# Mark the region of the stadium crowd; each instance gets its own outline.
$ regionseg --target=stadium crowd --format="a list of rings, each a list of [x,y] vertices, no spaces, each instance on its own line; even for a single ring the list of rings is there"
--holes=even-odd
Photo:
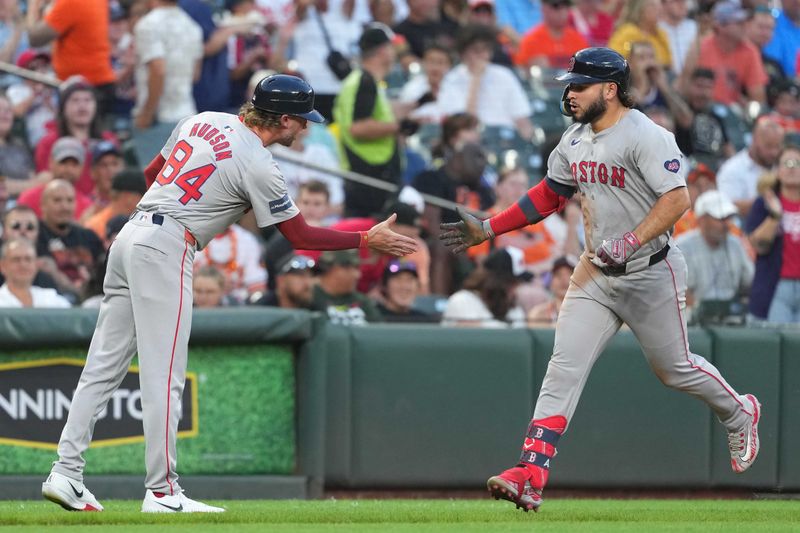
[[[99,306],[106,250],[145,192],[143,171],[181,118],[201,111],[237,112],[259,80],[276,71],[304,77],[316,90],[316,106],[329,122],[309,125],[291,147],[272,147],[290,193],[308,223],[348,230],[366,230],[387,214],[397,213],[397,231],[419,240],[419,252],[399,260],[358,250],[319,253],[294,249],[279,232],[259,229],[250,215],[214,239],[195,259],[194,304],[198,307],[259,305],[320,310],[340,324],[398,321],[493,327],[552,326],[585,240],[581,209],[575,198],[543,223],[507,234],[456,257],[438,242],[439,223],[458,220],[453,204],[490,214],[504,210],[545,175],[547,156],[570,121],[558,111],[563,86],[552,79],[576,51],[589,46],[609,46],[626,56],[631,68],[631,92],[637,108],[674,134],[689,166],[687,183],[694,207],[676,224],[674,237],[690,265],[687,304],[693,323],[800,324],[800,0],[195,0],[0,0],[0,61],[32,73],[32,77],[0,69],[0,307]],[[302,162],[359,173],[397,186],[395,194],[304,166]],[[428,194],[453,203],[427,202]]]

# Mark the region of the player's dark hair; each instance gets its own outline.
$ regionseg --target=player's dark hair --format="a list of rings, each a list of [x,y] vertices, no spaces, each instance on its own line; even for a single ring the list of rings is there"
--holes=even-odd
[[[298,189],[298,199],[300,194],[304,191],[315,194],[324,194],[328,203],[330,200],[330,191],[326,183],[319,180],[312,179],[308,181],[301,184]]]
[[[241,107],[238,114],[243,123],[249,127],[272,128],[280,127],[281,123],[280,121],[281,115],[265,112],[254,107],[254,105],[250,102],[246,102]]]
[[[519,282],[514,278],[506,276],[500,276],[481,267],[475,270],[464,280],[463,288],[477,293],[495,319],[502,321],[506,321],[506,317],[508,313],[515,304],[515,297],[513,289]]]

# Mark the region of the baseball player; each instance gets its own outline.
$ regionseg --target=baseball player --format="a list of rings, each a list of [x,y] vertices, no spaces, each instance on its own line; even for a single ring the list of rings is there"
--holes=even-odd
[[[554,349],[522,447],[519,464],[488,480],[487,485],[493,497],[507,499],[526,511],[538,509],[558,443],[569,424],[593,363],[624,321],[635,334],[653,371],[665,385],[691,394],[706,402],[727,429],[732,469],[741,473],[752,465],[759,451],[758,425],[761,405],[752,394],[738,395],[711,363],[689,351],[684,313],[687,269],[683,256],[671,241],[671,228],[690,205],[684,176],[685,162],[672,135],[632,108],[633,102],[628,93],[630,72],[625,58],[608,48],[588,48],[575,53],[566,72],[555,79],[567,83],[562,100],[562,111],[575,119],[549,157],[547,176],[505,211],[482,221],[462,211],[460,223],[443,224],[441,238],[458,253],[489,238],[538,222],[560,209],[577,191],[584,216],[587,248],[574,272],[556,324]]]
[[[149,189],[111,247],[98,322],[58,447],[58,458],[42,488],[43,496],[69,510],[99,511],[104,508],[83,484],[84,452],[90,444],[95,420],[125,375],[135,352],[139,358],[146,464],[144,512],[219,512],[224,510],[189,499],[179,485],[176,470],[176,436],[184,384],[192,313],[192,262],[196,251],[252,209],[260,227],[276,225],[296,249],[328,250],[367,247],[377,252],[400,256],[416,251],[415,241],[389,230],[395,215],[363,232],[345,232],[308,226],[287,193],[283,177],[266,146],[277,143],[289,146],[308,121],[323,122],[322,116],[314,109],[314,90],[300,78],[275,74],[260,81],[250,102],[243,106],[238,116],[210,111],[186,118],[177,125],[162,150],[145,169]]]

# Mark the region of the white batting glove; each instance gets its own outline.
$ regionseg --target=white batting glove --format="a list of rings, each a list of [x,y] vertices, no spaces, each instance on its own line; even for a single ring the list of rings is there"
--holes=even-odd
[[[639,240],[633,232],[628,232],[618,239],[605,239],[596,251],[596,256],[607,265],[612,266],[621,265],[625,264],[632,255],[641,248],[641,244]]]

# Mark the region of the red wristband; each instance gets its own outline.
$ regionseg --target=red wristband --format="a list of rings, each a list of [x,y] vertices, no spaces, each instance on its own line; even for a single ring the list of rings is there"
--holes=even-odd
[[[368,232],[366,231],[359,231],[360,239],[359,247],[360,249],[364,249],[368,248]]]

